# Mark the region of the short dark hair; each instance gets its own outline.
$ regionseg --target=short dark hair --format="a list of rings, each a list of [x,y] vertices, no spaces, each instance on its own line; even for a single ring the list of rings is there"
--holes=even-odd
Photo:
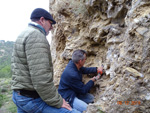
[[[75,50],[72,55],[72,60],[74,63],[78,63],[80,59],[81,60],[85,59],[84,53],[86,56],[87,52],[86,51],[79,49],[80,50]]]

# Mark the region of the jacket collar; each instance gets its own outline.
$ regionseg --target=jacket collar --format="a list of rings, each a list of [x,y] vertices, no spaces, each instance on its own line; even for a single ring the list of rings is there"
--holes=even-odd
[[[72,67],[78,71],[79,71],[77,67],[73,61],[71,59],[69,62],[69,66]]]
[[[44,33],[45,37],[46,36],[46,32],[44,28],[40,25],[34,22],[31,22],[27,25],[33,26],[37,28]]]

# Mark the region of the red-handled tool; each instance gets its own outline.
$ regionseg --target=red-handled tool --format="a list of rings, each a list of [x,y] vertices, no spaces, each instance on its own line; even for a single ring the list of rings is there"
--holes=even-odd
[[[99,79],[102,77],[105,72],[104,73],[104,69],[101,71],[98,70],[98,75],[97,76],[99,76]],[[103,65],[102,63],[102,67],[105,67]],[[96,80],[98,79],[96,76]]]

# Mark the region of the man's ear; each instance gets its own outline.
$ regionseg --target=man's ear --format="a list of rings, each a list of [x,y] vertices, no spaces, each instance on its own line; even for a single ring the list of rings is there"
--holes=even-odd
[[[77,62],[80,63],[81,63],[82,60],[81,59]]]
[[[45,18],[43,17],[42,16],[39,20],[39,21],[43,26],[43,24],[45,21],[44,22]]]

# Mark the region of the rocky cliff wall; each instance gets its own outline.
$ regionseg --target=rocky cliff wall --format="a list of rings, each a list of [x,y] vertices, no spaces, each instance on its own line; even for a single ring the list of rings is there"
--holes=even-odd
[[[57,23],[54,27],[52,40],[51,45],[52,56],[54,65],[54,76],[55,84],[58,85],[61,74],[68,62],[71,57],[73,51],[77,49],[85,49],[88,53],[88,57],[85,66],[99,66],[103,64],[106,71],[106,75],[96,82],[96,86],[93,92],[95,96],[95,103],[89,105],[87,113],[95,113],[103,111],[107,113],[150,113],[150,1],[148,0],[50,0],[50,11],[53,15]]]

